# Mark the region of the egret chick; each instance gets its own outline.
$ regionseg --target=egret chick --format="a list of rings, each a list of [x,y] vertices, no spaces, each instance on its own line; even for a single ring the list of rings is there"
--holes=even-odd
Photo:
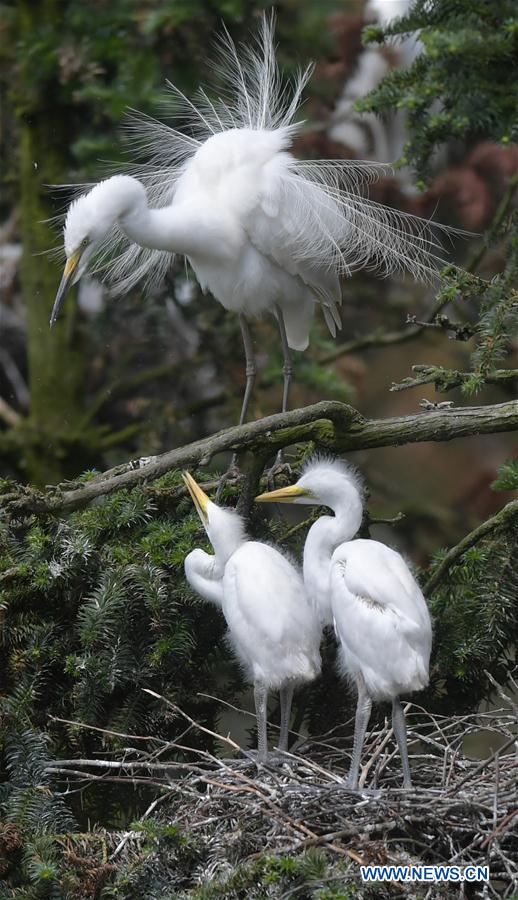
[[[66,216],[64,235],[66,264],[50,318],[51,327],[56,321],[69,287],[80,279],[88,267],[113,285],[113,292],[121,294],[143,280],[149,287],[162,281],[176,254],[186,257],[202,289],[211,293],[225,308],[239,315],[246,360],[246,385],[239,423],[245,420],[256,373],[256,361],[247,319],[271,313],[278,323],[284,359],[283,412],[287,407],[292,370],[291,349],[306,349],[315,306],[321,309],[332,336],[341,325],[339,308],[342,300],[340,278],[366,266],[384,273],[407,271],[420,280],[428,280],[443,264],[429,223],[372,201],[365,196],[368,185],[392,169],[377,163],[340,160],[301,161],[289,151],[303,123],[297,119],[302,93],[312,71],[311,65],[290,83],[280,74],[275,56],[273,19],[264,16],[258,37],[239,51],[226,32],[220,40],[219,73],[223,86],[216,101],[200,89],[194,102],[171,83],[171,112],[182,115],[188,129],[183,132],[145,115],[134,114],[130,127],[138,155],[147,157],[144,164],[131,163],[127,170],[99,183],[73,201]]]
[[[185,558],[185,574],[190,585],[200,596],[222,608],[228,627],[228,635],[235,653],[253,686],[257,721],[258,743],[258,761],[267,761],[267,700],[269,690],[280,690],[281,707],[280,750],[287,750],[292,697],[295,685],[313,680],[319,674],[321,665],[319,649],[321,631],[307,599],[301,575],[290,561],[272,546],[248,539],[242,518],[233,510],[221,507],[212,502],[189,473],[185,473],[183,478],[214,550],[214,556],[196,548]]]
[[[429,612],[421,590],[404,559],[398,552],[375,540],[353,539],[360,527],[363,513],[362,487],[358,475],[342,461],[316,460],[307,466],[297,484],[257,496],[257,502],[285,502],[328,506],[335,516],[321,516],[309,530],[305,544],[303,570],[305,587],[322,625],[333,623],[340,645],[341,668],[345,676],[356,683],[358,695],[352,756],[348,784],[351,789],[357,789],[362,749],[373,700],[391,700],[393,730],[401,756],[405,789],[411,787],[411,776],[407,749],[405,719],[399,695],[419,690],[427,686],[432,634]]]

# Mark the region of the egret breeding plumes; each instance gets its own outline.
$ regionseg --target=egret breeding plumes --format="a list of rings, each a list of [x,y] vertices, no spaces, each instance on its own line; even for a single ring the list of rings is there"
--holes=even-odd
[[[333,623],[340,646],[341,663],[344,674],[356,684],[358,693],[353,749],[348,784],[353,789],[357,788],[362,748],[371,711],[372,700],[391,700],[393,729],[401,756],[405,787],[411,787],[411,777],[407,751],[405,721],[400,695],[422,689],[427,685],[432,633],[428,608],[418,584],[401,555],[377,540],[353,539],[360,527],[363,513],[362,487],[358,475],[341,461],[318,460],[308,465],[296,484],[261,495],[255,499],[260,502],[286,502],[329,506],[335,516],[322,516],[310,529],[305,543],[303,571],[306,591],[322,624]]]
[[[319,647],[321,632],[306,595],[301,574],[281,552],[270,545],[248,539],[242,518],[233,510],[221,507],[212,502],[192,477],[185,473],[184,480],[214,550],[214,556],[196,548],[185,558],[185,574],[190,585],[201,597],[221,607],[227,623],[229,639],[236,654],[254,688],[258,737],[258,760],[267,760],[267,700],[269,690],[279,690],[281,703],[280,750],[287,750],[291,706],[294,687],[315,678],[321,672]]]
[[[287,406],[292,367],[290,349],[305,350],[315,306],[320,306],[333,336],[340,325],[340,277],[366,265],[386,273],[405,269],[418,279],[428,279],[441,262],[429,223],[373,202],[363,195],[363,188],[391,168],[375,163],[338,160],[300,161],[289,151],[302,123],[297,118],[301,96],[312,70],[310,66],[291,82],[281,77],[274,54],[273,19],[264,16],[257,39],[238,50],[226,32],[220,40],[218,71],[224,89],[215,100],[201,88],[193,102],[170,83],[170,112],[180,115],[186,128],[182,131],[143,115],[135,114],[128,127],[138,152],[146,157],[145,164],[131,164],[125,172],[106,179],[73,200],[66,217],[64,232],[66,264],[49,322],[54,325],[68,289],[89,268],[110,282],[115,293],[123,293],[143,279],[149,286],[161,281],[177,253],[187,258],[203,290],[208,291],[229,310],[239,314],[246,359],[246,388],[239,422],[244,422],[257,368],[247,318],[271,311],[278,321],[284,357],[283,411]]]

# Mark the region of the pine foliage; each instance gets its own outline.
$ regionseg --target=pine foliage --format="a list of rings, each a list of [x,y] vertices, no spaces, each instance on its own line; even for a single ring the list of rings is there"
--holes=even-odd
[[[515,664],[514,658],[518,628],[518,544],[514,522],[509,530],[499,533],[467,550],[434,593],[430,609],[434,618],[434,650],[431,679],[431,690],[437,696],[443,695],[445,707],[456,711],[473,708],[473,698],[486,696],[492,691],[484,670],[489,670],[499,683],[505,684]],[[440,553],[436,561],[440,562]]]
[[[363,34],[367,42],[389,42],[410,34],[420,41],[420,52],[410,67],[392,71],[373,92],[357,104],[359,109],[380,114],[397,109],[404,111],[409,136],[399,163],[411,165],[421,178],[421,188],[431,175],[437,150],[454,147],[457,158],[478,140],[491,140],[506,146],[518,140],[518,16],[514,0],[472,2],[468,0],[416,0],[407,16],[395,19],[384,30],[370,25]],[[443,285],[438,300],[467,303],[469,327],[449,329],[460,340],[474,339],[470,356],[470,371],[462,381],[462,391],[466,394],[476,393],[488,382],[508,355],[518,330],[518,216],[512,201],[518,183],[516,175],[509,182],[508,188],[485,239],[486,247],[499,243],[506,260],[502,272],[490,282],[450,266],[443,273]],[[448,390],[448,380],[441,371],[435,381],[437,390]],[[510,371],[506,374],[510,384],[515,381],[518,373]],[[420,382],[416,379],[409,382],[410,387]]]
[[[144,489],[118,493],[101,504],[71,515],[67,520],[33,518],[22,523],[3,524],[1,533],[0,574],[3,589],[2,678],[6,699],[2,700],[3,714],[27,727],[47,725],[47,714],[99,724],[121,731],[147,726],[161,731],[165,717],[141,691],[146,685],[188,706],[203,709],[207,704],[196,699],[197,692],[212,685],[214,674],[226,652],[221,638],[224,630],[221,617],[192,594],[183,577],[183,559],[199,535],[199,524],[187,501],[180,504],[173,513],[159,508]]]
[[[509,459],[500,467],[497,479],[493,482],[492,487],[494,490],[503,491],[518,491],[518,459]]]
[[[443,272],[444,286],[439,296],[448,296],[468,304],[476,321],[469,328],[469,337],[474,338],[471,346],[469,370],[461,385],[462,393],[469,396],[477,393],[500,372],[504,371],[500,367],[513,352],[513,341],[518,332],[518,292],[515,287],[518,268],[518,217],[515,213],[506,225],[506,233],[503,237],[503,248],[508,257],[503,271],[489,282],[450,267]],[[437,390],[449,390],[448,373],[446,369],[438,373],[435,384]],[[518,381],[518,370],[505,370],[509,386]],[[456,373],[452,373],[451,386],[458,385]]]
[[[514,0],[480,0],[476,4],[470,0],[415,0],[408,15],[394,20],[383,30],[376,26],[369,26],[364,33],[364,40],[373,43],[411,34],[419,38],[424,50],[408,69],[396,69],[385,78],[377,90],[359,103],[359,109],[383,114],[387,109],[401,109],[405,111],[409,135],[404,161],[415,164],[421,177],[429,174],[432,157],[437,148],[452,141],[472,141],[478,138],[490,139],[505,145],[518,140],[518,13]]]

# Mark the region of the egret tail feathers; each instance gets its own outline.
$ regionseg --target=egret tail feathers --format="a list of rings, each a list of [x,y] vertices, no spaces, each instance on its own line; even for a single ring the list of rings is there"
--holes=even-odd
[[[283,304],[282,309],[287,338],[290,349],[301,351],[305,350],[309,343],[309,336],[314,310],[314,301],[309,292],[296,304]]]

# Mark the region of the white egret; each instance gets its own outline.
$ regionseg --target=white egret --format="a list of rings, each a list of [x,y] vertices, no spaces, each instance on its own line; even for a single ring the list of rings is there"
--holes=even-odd
[[[233,510],[221,507],[212,502],[189,473],[185,473],[184,480],[214,550],[214,556],[196,548],[185,558],[185,572],[188,582],[198,594],[221,608],[229,628],[228,635],[233,648],[254,688],[258,738],[258,760],[264,762],[267,758],[267,700],[269,690],[280,690],[281,707],[280,750],[287,750],[292,697],[295,685],[313,680],[320,672],[320,628],[307,599],[301,574],[281,552],[270,545],[248,539],[242,518]]]
[[[344,675],[356,683],[358,695],[352,756],[348,784],[351,789],[357,789],[362,748],[371,711],[372,700],[392,700],[392,728],[401,754],[405,788],[411,787],[411,776],[407,750],[404,712],[399,697],[403,694],[422,689],[427,685],[432,633],[428,608],[418,584],[401,554],[376,540],[353,539],[361,524],[363,509],[361,481],[353,470],[339,460],[316,460],[308,465],[296,484],[257,496],[259,502],[284,502],[323,505],[333,510],[335,516],[322,516],[310,529],[305,543],[303,572],[306,589],[322,624],[334,623],[341,650],[341,664]]]
[[[407,270],[416,278],[427,280],[441,262],[429,223],[368,200],[361,189],[387,172],[387,166],[374,163],[338,160],[300,161],[288,151],[302,123],[296,122],[302,91],[313,70],[309,67],[290,83],[281,77],[275,57],[272,20],[264,16],[258,38],[239,52],[226,32],[220,42],[219,74],[223,83],[223,98],[213,99],[201,88],[193,102],[171,83],[173,111],[181,114],[188,131],[181,131],[144,115],[135,114],[129,126],[139,153],[148,157],[145,165],[131,164],[125,172],[102,181],[72,202],[65,219],[64,236],[66,264],[49,323],[54,325],[69,287],[80,279],[92,260],[94,272],[103,274],[116,293],[122,293],[143,279],[149,284],[159,283],[177,253],[187,258],[203,290],[208,291],[226,308],[239,314],[246,359],[246,386],[239,423],[244,422],[257,368],[247,318],[272,312],[278,321],[284,358],[283,410],[287,408],[292,366],[290,349],[305,350],[315,305],[320,306],[333,336],[340,325],[340,276],[366,266],[386,272]]]

